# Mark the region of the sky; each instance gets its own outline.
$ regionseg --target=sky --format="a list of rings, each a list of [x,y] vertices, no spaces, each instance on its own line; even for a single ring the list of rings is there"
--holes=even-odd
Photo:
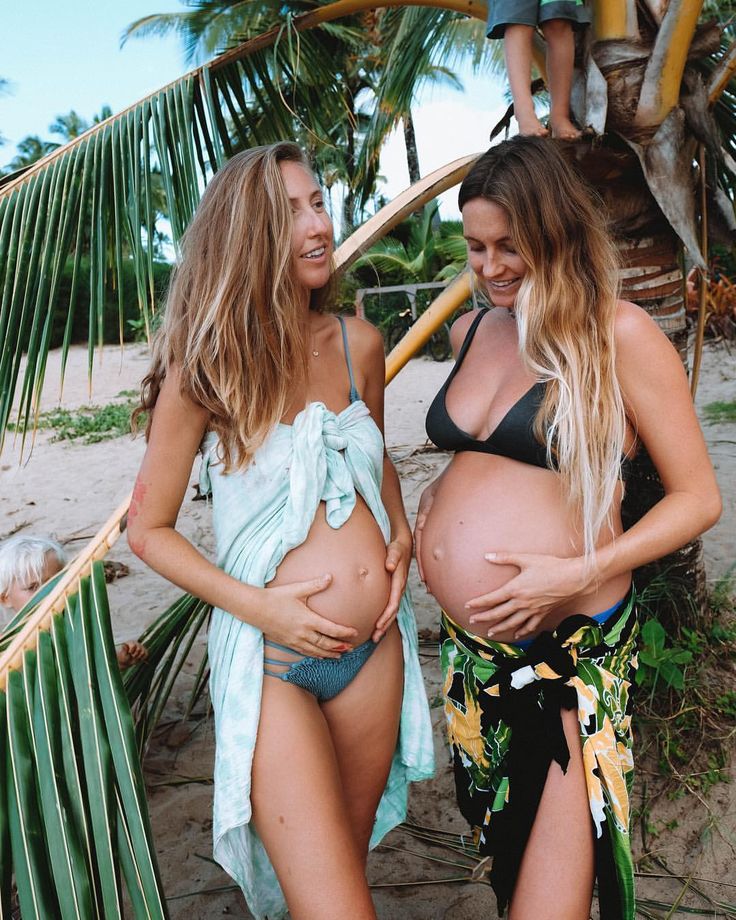
[[[129,23],[151,13],[182,11],[183,5],[177,0],[66,0],[29,0],[24,4],[4,4],[0,24],[0,76],[9,82],[9,92],[0,94],[0,133],[7,141],[0,149],[0,167],[14,157],[16,144],[27,135],[36,134],[47,140],[55,140],[47,129],[57,116],[73,109],[88,122],[105,104],[117,112],[183,74],[187,69],[177,37],[130,40],[121,50],[120,35]],[[477,78],[464,71],[460,73],[465,89],[461,92],[427,86],[413,108],[421,171],[423,175],[458,157],[487,149],[489,131],[506,108],[502,85],[488,77]],[[388,140],[381,161],[381,173],[386,177],[383,194],[390,199],[408,185],[403,137],[399,132]],[[444,218],[458,217],[454,190],[440,198],[441,213]]]

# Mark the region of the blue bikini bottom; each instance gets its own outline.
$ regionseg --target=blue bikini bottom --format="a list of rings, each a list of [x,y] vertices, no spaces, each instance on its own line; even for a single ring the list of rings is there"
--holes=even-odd
[[[285,671],[273,671],[264,666],[264,674],[296,685],[314,695],[320,702],[329,700],[341,692],[356,676],[376,648],[376,643],[370,639],[354,649],[345,653],[338,659],[302,656],[295,650],[266,639],[263,644],[298,656],[298,660],[290,662],[264,657],[264,664],[285,667]]]
[[[629,593],[609,608],[602,612],[594,615],[590,615],[590,619],[594,620],[600,624],[605,623],[623,604],[627,600]],[[508,644],[516,646],[522,649],[529,648],[535,640],[531,639],[519,640]]]

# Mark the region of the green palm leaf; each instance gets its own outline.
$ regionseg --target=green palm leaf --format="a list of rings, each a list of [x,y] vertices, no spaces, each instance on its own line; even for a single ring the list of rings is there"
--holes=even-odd
[[[54,894],[49,863],[49,856],[44,836],[39,805],[38,778],[34,766],[32,733],[28,716],[29,688],[35,672],[35,651],[24,654],[23,670],[10,673],[5,693],[8,740],[7,776],[5,786],[7,790],[7,810],[10,828],[11,851],[13,867],[22,911],[32,917],[58,916],[58,906]]]
[[[209,621],[211,606],[190,595],[184,595],[173,604],[141,634],[140,641],[147,647],[148,655],[146,661],[127,669],[123,677],[125,692],[135,719],[139,751],[142,755],[170,697],[175,682],[198,636]],[[207,683],[207,655],[206,650],[201,659],[190,696],[185,717],[188,717]]]
[[[11,864],[12,860],[10,839],[8,798],[6,793],[5,799],[0,802],[0,918],[10,917],[11,879]],[[3,775],[5,786],[7,786],[8,747],[7,740],[7,719],[6,710],[7,700],[5,692],[0,692],[0,775]]]
[[[115,656],[102,565],[94,563],[91,577],[81,579],[77,593],[67,601],[65,611],[52,617],[48,632],[38,633],[35,651],[25,651],[18,669],[10,670],[0,700],[2,707],[0,748],[7,754],[0,762],[4,793],[0,803],[0,854],[2,858],[0,901],[5,912],[9,903],[9,872],[15,873],[21,909],[27,917],[108,918],[123,917],[121,869],[135,918],[166,918],[167,912],[158,874],[133,723]]]
[[[48,632],[39,635],[37,650],[37,676],[33,718],[35,734],[35,756],[39,774],[44,780],[38,784],[49,850],[53,854],[52,869],[55,888],[62,916],[93,916],[93,888],[90,871],[79,871],[80,866],[87,870],[83,839],[74,823],[74,810],[66,783],[66,776],[61,735],[61,713],[58,705],[59,681],[52,640]]]

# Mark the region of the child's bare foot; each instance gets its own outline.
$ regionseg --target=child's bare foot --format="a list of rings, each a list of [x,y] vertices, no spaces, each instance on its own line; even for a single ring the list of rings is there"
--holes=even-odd
[[[148,652],[145,646],[136,640],[132,640],[122,644],[117,650],[117,659],[120,669],[124,670],[147,659]]]
[[[534,136],[545,137],[549,135],[549,131],[539,120],[535,114],[525,114],[519,113],[515,115],[519,129],[520,134],[526,136]]]
[[[571,122],[569,118],[559,117],[554,119],[550,118],[550,123],[552,130],[552,136],[557,139],[572,141],[579,140],[582,136],[582,132]]]

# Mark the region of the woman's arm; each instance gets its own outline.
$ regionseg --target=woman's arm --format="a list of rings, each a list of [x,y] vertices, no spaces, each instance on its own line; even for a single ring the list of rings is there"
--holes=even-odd
[[[487,624],[495,631],[517,629],[516,638],[536,630],[548,612],[565,599],[589,593],[599,584],[673,552],[713,526],[721,514],[721,501],[716,479],[694,409],[684,368],[676,351],[651,318],[641,308],[629,303],[620,303],[616,326],[617,372],[630,420],[655,465],[664,489],[664,497],[625,533],[598,549],[592,566],[582,557],[566,558],[498,552],[487,557],[492,564],[517,565],[520,573],[496,591],[468,602],[467,608],[485,611],[472,617],[472,621]]]
[[[412,550],[412,538],[403,503],[398,474],[384,446],[383,479],[381,496],[389,518],[391,533],[385,563],[387,571],[391,574],[391,588],[387,605],[377,622],[373,636],[374,641],[378,641],[396,617],[401,597],[406,585]],[[357,346],[352,352],[358,359],[358,368],[363,379],[362,396],[382,434],[384,429],[385,357],[382,337],[377,329],[365,321],[354,319],[349,322],[351,341],[355,338]]]
[[[656,324],[640,307],[622,302],[616,327],[617,373],[629,416],[638,436],[647,449],[661,480],[666,495],[620,538],[600,549],[597,555],[595,581],[602,581],[657,559],[680,548],[715,524],[721,515],[722,505],[718,485],[692,401],[687,377],[679,356],[669,341]]]
[[[356,635],[355,629],[340,626],[316,614],[306,606],[305,598],[328,587],[331,577],[327,574],[308,582],[265,589],[245,584],[227,574],[207,559],[185,538],[175,530],[176,521],[188,484],[194,459],[208,422],[208,413],[180,392],[178,370],[172,369],[163,382],[154,412],[148,445],[136,483],[128,517],[128,540],[133,552],[157,572],[183,589],[245,621],[304,654],[335,658]],[[319,634],[329,637],[330,641],[320,638]]]

